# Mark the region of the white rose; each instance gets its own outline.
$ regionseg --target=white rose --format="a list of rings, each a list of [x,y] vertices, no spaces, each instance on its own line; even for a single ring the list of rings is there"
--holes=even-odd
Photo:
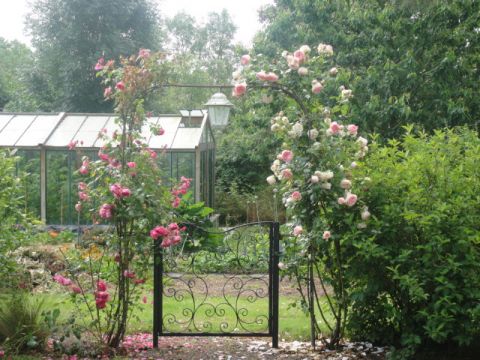
[[[367,221],[370,217],[371,215],[369,211],[368,212],[368,207],[366,207],[362,210],[361,215],[361,217],[363,221]]]
[[[331,183],[325,182],[326,183],[322,183],[320,186],[322,189],[329,190],[331,189],[332,185]]]
[[[267,179],[266,179],[268,184],[270,185],[274,185],[276,183],[276,179],[274,175],[270,175],[272,176],[267,177]]]
[[[318,136],[319,133],[317,129],[313,128],[314,129],[308,130],[307,134],[308,136],[311,140],[315,140]]]

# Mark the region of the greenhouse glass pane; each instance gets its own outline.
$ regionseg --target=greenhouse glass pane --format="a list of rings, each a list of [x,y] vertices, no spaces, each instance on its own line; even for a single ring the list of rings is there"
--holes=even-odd
[[[46,161],[47,171],[47,192],[46,196],[47,214],[47,223],[65,225],[71,223],[72,211],[71,207],[72,203],[70,186],[71,180],[71,164],[72,158],[69,151],[47,151],[47,157]]]
[[[105,126],[109,118],[108,116],[88,116],[83,123],[78,132],[74,137],[72,141],[78,141],[77,147],[94,147],[95,141],[97,140],[98,136],[101,131]]]
[[[3,129],[0,134],[0,146],[13,146],[24,132],[25,132],[36,117],[33,115],[20,115],[14,117]]]
[[[4,115],[0,114],[0,134],[3,129],[9,122],[14,116],[15,115]],[[2,145],[1,143],[0,145]]]
[[[108,135],[108,138],[111,138],[114,132],[117,131],[117,133],[121,133],[122,129],[120,125],[116,123],[116,117],[112,116],[108,120],[104,127],[107,131],[106,135]],[[94,147],[100,148],[100,147],[104,146],[106,142],[104,139],[98,138],[97,139],[94,144]]]
[[[26,131],[16,143],[15,146],[36,146],[39,144],[44,144],[49,135],[50,135],[58,123],[59,119],[58,115],[40,115],[33,121]]]
[[[50,138],[47,143],[48,146],[66,147],[74,137],[79,130],[81,126],[86,118],[87,117],[82,115],[78,116],[68,116],[64,118]]]
[[[172,160],[171,164],[172,172],[172,180],[178,182],[182,176],[192,179],[191,186],[190,188],[194,196],[195,190],[195,157],[195,153],[191,152],[172,152]]]
[[[165,131],[164,135],[159,136],[155,135],[148,138],[148,142],[151,149],[160,149],[165,147],[171,148],[173,142],[176,136],[177,131],[181,118],[177,117],[159,117],[158,120],[157,125],[161,126]]]
[[[17,153],[19,160],[17,164],[17,174],[23,178],[23,187],[24,191],[23,196],[23,208],[26,213],[35,218],[40,219],[40,205],[41,201],[40,190],[40,151],[34,150],[19,150]]]
[[[96,160],[95,153],[91,151],[82,153],[74,151],[58,150],[49,150],[47,153],[47,223],[61,225],[76,225],[80,219],[80,224],[87,224],[91,223],[86,211],[83,211],[79,220],[78,214],[75,210],[75,205],[78,200],[78,184],[83,178],[76,172],[82,164],[82,157],[86,155],[93,161]],[[88,204],[94,207],[95,204]]]
[[[195,149],[196,146],[199,145],[202,132],[200,128],[178,128],[176,136],[173,143],[171,147],[173,149]]]

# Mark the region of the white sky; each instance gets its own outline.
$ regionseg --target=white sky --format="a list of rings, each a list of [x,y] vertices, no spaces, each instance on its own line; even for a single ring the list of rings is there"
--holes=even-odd
[[[273,3],[273,0],[170,0],[155,0],[158,2],[161,15],[170,17],[183,10],[197,18],[199,22],[205,21],[209,12],[216,11],[220,11],[224,8],[227,9],[238,29],[234,40],[249,46],[254,35],[260,28],[257,11],[263,5]],[[29,40],[23,32],[25,15],[29,11],[28,4],[29,0],[0,0],[0,36],[8,40],[17,40],[29,44]]]

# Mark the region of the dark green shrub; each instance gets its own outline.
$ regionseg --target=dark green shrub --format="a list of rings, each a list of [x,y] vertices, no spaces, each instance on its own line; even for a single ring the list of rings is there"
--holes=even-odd
[[[409,127],[402,141],[391,140],[386,147],[372,146],[372,154],[360,170],[372,180],[364,188],[373,218],[369,219],[367,237],[353,240],[354,251],[350,257],[349,270],[353,286],[349,326],[351,336],[378,342],[390,343],[403,348],[402,356],[407,357],[420,348],[444,346],[463,347],[472,344],[480,334],[480,140],[475,132],[463,128],[435,132],[431,137],[421,133],[415,136]]]
[[[19,245],[25,233],[21,230],[26,225],[25,216],[22,212],[22,179],[15,176],[16,161],[18,160],[7,151],[0,150],[0,265],[0,289],[9,287],[15,283],[18,277],[16,274],[18,268],[14,260],[9,254],[9,251],[16,249]]]
[[[46,325],[43,320],[42,313],[44,306],[44,302],[34,298],[25,292],[11,294],[9,299],[0,298],[0,342],[9,352],[18,353],[27,350],[41,350],[44,346],[48,335],[48,331]]]

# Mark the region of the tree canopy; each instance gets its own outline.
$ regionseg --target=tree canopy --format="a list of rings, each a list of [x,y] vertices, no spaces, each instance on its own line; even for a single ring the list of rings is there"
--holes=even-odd
[[[352,102],[359,123],[371,132],[375,131],[387,137],[397,136],[403,132],[402,126],[408,123],[417,123],[429,131],[442,126],[453,126],[462,124],[477,125],[480,106],[478,94],[478,62],[480,54],[479,28],[480,16],[480,2],[471,0],[431,1],[367,0],[363,1],[347,0],[276,0],[275,4],[262,10],[261,17],[266,26],[265,31],[257,36],[254,51],[271,57],[277,51],[290,48],[295,44],[302,43],[313,45],[320,42],[331,43],[335,49],[337,64],[351,71],[350,86],[356,95]]]
[[[27,27],[32,38],[32,43],[38,54],[31,78],[32,91],[36,93],[35,86],[40,86],[46,91],[50,91],[50,98],[42,102],[41,110],[83,111],[94,112],[111,111],[111,104],[103,101],[102,92],[99,82],[95,77],[94,66],[98,58],[104,56],[109,59],[117,59],[122,55],[126,56],[136,52],[141,48],[159,49],[161,45],[158,23],[158,11],[151,0],[93,0],[86,2],[82,0],[63,1],[59,0],[36,0],[33,4],[32,12],[27,20]]]

